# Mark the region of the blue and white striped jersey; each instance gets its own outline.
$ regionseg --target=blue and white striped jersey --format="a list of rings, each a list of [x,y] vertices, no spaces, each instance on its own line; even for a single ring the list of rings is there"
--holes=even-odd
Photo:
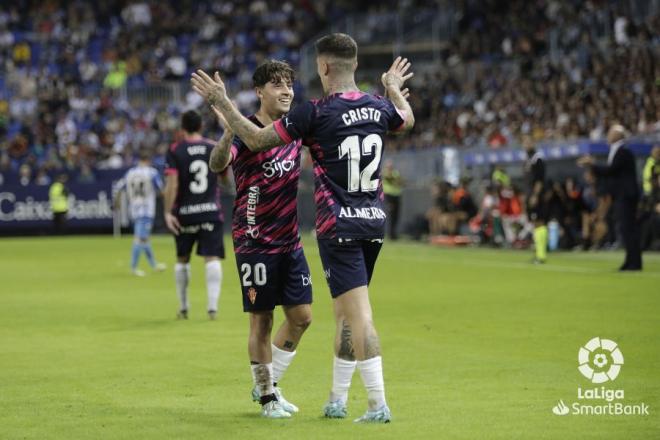
[[[153,167],[139,164],[129,169],[123,178],[117,182],[116,191],[126,190],[128,196],[130,215],[132,219],[147,217],[151,218],[155,217],[156,199],[157,193],[161,191],[163,187],[163,182],[157,170]]]

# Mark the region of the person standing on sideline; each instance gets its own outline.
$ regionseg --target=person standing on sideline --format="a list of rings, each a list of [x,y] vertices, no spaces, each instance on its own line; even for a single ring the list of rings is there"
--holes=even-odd
[[[383,181],[383,191],[385,195],[385,202],[388,214],[389,224],[389,236],[393,241],[398,239],[397,227],[400,210],[400,203],[403,184],[403,180],[398,170],[394,168],[392,160],[385,160],[382,177]]]
[[[132,247],[130,268],[133,274],[141,277],[145,276],[145,271],[138,269],[139,257],[143,251],[151,268],[157,271],[162,271],[166,268],[164,264],[155,261],[150,241],[150,237],[156,210],[156,198],[163,188],[163,182],[157,170],[151,166],[150,153],[144,149],[140,151],[138,164],[128,170],[123,178],[118,181],[115,187],[115,206],[119,200],[118,195],[123,191],[127,192],[130,216],[133,222],[134,238]]]
[[[539,152],[538,153],[532,144],[526,144],[526,148],[527,159],[524,164],[524,170],[526,178],[527,188],[527,210],[529,219],[534,225],[533,238],[535,250],[534,264],[541,264],[545,263],[547,255],[548,238],[547,215],[546,209],[544,209],[544,202],[543,197],[545,185],[545,176],[546,174],[545,163]]]
[[[579,166],[590,167],[594,175],[598,178],[606,178],[610,179],[615,218],[626,250],[624,262],[618,271],[642,271],[642,264],[640,228],[637,217],[637,211],[640,193],[637,178],[635,159],[630,149],[626,147],[625,140],[627,134],[623,125],[615,124],[608,131],[607,140],[610,144],[607,165],[596,165],[593,156],[584,156],[577,161]]]
[[[222,268],[220,260],[224,258],[223,227],[217,174],[209,171],[210,155],[215,143],[201,136],[202,118],[198,112],[191,110],[182,115],[181,122],[184,133],[184,139],[172,145],[166,155],[166,181],[164,193],[164,214],[166,226],[175,234],[177,261],[175,268],[175,276],[177,293],[180,301],[180,307],[177,317],[181,319],[188,319],[189,302],[188,297],[188,287],[191,273],[190,258],[193,247],[197,241],[197,254],[205,259],[206,284],[208,300],[207,309],[209,319],[214,320],[217,313],[222,281]]]
[[[647,197],[651,195],[653,187],[653,181],[660,172],[660,146],[655,146],[652,150],[650,155],[647,159],[644,166],[643,171],[643,188],[644,196]]]
[[[68,176],[62,172],[57,178],[55,182],[49,187],[49,200],[51,209],[53,216],[53,222],[54,232],[56,235],[60,235],[64,233],[66,229],[66,224],[68,212],[68,196],[69,192],[66,184],[68,180]]]

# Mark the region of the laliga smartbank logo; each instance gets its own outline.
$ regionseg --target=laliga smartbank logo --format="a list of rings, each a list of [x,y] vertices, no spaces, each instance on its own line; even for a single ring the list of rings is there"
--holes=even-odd
[[[619,374],[624,361],[623,355],[616,342],[608,339],[603,339],[596,337],[588,341],[584,346],[579,348],[578,357],[579,365],[578,370],[588,379],[593,383],[598,384],[615,380]]]
[[[551,410],[556,415],[564,416],[569,414],[576,415],[649,415],[649,407],[644,403],[632,403],[624,402],[625,394],[624,389],[609,388],[605,386],[595,387],[577,387],[577,401],[567,405],[562,399]],[[593,384],[601,384],[615,380],[618,376],[624,363],[623,354],[617,343],[609,339],[594,337],[578,350],[578,371]]]

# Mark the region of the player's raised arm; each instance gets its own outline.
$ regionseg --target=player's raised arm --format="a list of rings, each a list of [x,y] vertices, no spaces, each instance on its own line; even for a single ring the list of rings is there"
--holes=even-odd
[[[398,132],[411,130],[414,125],[415,121],[412,109],[406,98],[409,90],[402,88],[405,82],[413,76],[413,72],[407,73],[412,64],[405,58],[397,57],[388,71],[381,76],[381,80],[385,89],[386,95],[392,102],[396,108],[403,117],[404,121],[402,128]]]
[[[197,70],[192,76],[191,81],[193,89],[199,94],[212,106],[217,108],[223,115],[228,125],[236,135],[240,137],[246,145],[250,151],[264,151],[282,145],[283,141],[275,130],[272,124],[263,128],[260,128],[243,116],[233,104],[227,95],[225,86],[218,72],[215,72],[213,79],[201,70]]]

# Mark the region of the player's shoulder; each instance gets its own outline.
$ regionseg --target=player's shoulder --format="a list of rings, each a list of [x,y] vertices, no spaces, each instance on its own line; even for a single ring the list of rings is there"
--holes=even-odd
[[[347,109],[367,106],[384,107],[392,103],[389,99],[380,95],[359,91],[351,91],[332,94],[317,101],[316,106],[320,108],[328,107],[334,109]]]
[[[384,96],[376,94],[367,94],[369,101],[376,104],[380,106],[389,107],[393,106],[393,105],[392,101],[388,98]]]
[[[212,149],[215,145],[215,141],[214,140],[209,138],[203,137],[200,143],[207,145],[205,146],[210,146]]]

